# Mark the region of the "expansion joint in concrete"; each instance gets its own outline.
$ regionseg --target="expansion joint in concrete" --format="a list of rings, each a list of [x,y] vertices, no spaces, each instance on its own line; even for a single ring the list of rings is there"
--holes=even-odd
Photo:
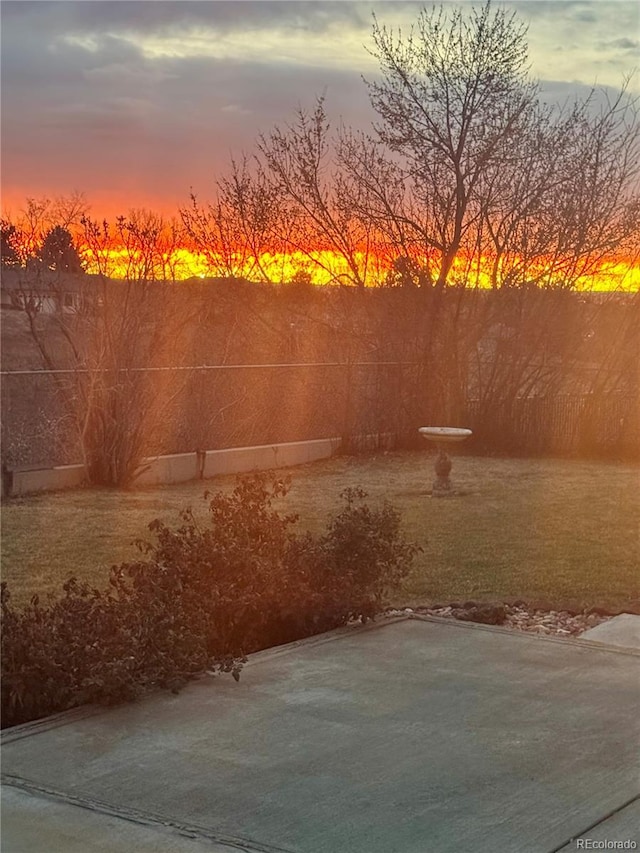
[[[242,837],[225,835],[196,824],[187,823],[154,813],[120,806],[116,806],[88,797],[81,797],[51,788],[11,774],[1,774],[0,779],[2,785],[19,789],[23,792],[57,801],[65,805],[75,806],[90,811],[124,820],[138,825],[168,829],[181,836],[197,840],[214,842],[234,850],[245,851],[245,853],[297,853],[292,849],[266,844]]]
[[[608,820],[620,813],[633,804],[640,801],[640,793],[627,800],[619,806],[609,811],[576,834],[567,839],[558,846],[554,847],[549,853],[561,853],[570,849],[577,849],[573,845],[577,839],[582,839],[595,829],[603,824]]]

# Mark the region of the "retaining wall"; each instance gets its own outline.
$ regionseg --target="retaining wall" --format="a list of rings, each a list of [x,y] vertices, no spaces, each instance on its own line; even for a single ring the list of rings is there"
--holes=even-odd
[[[135,479],[134,486],[144,486],[175,483],[230,474],[294,466],[329,457],[335,453],[341,442],[340,438],[323,439],[258,446],[205,451],[161,456],[145,460],[141,472]],[[67,465],[43,469],[18,469],[10,473],[11,479],[10,492],[11,496],[81,486],[87,482],[83,465]],[[3,498],[10,489],[3,475]]]
[[[224,450],[207,451],[204,462],[203,473],[204,479],[218,475],[248,472],[254,470],[265,470],[298,465],[329,457],[335,453],[342,440],[338,438],[325,439],[285,443],[268,446],[260,446],[237,448],[232,451]]]
[[[54,490],[82,486],[86,481],[84,466],[80,465],[67,465],[50,468],[24,469],[17,469],[12,472],[12,481],[9,493],[13,496],[36,492]],[[3,498],[8,489],[3,482]]]

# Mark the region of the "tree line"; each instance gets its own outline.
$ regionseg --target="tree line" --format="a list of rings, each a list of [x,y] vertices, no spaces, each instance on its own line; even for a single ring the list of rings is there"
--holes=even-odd
[[[49,270],[75,274],[82,273],[84,268],[79,251],[74,242],[73,236],[69,229],[61,225],[54,225],[46,231],[40,244],[33,249],[24,243],[17,226],[5,219],[0,224],[0,262],[3,268],[17,268],[23,266],[27,267],[32,271],[36,265]]]

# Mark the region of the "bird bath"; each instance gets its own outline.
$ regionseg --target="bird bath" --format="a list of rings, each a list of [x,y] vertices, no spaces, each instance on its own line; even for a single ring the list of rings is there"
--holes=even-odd
[[[432,490],[432,496],[437,497],[449,496],[454,494],[449,477],[452,466],[452,462],[442,445],[462,441],[472,435],[472,431],[468,429],[447,427],[421,427],[418,432],[427,440],[436,443],[438,450],[434,466],[436,475]]]

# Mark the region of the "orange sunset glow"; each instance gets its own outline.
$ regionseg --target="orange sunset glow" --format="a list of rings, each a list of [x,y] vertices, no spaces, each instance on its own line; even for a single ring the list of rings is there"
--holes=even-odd
[[[317,286],[337,284],[349,281],[350,272],[349,265],[343,256],[335,252],[309,250],[309,252],[265,253],[256,258],[238,253],[235,265],[238,276],[257,281],[286,282],[293,280],[301,273]],[[149,272],[150,278],[181,280],[218,276],[223,266],[222,255],[216,260],[215,253],[203,253],[187,246],[180,246],[167,253],[158,253]],[[640,265],[629,259],[604,259],[576,279],[575,289],[580,290],[632,292],[640,292]],[[86,270],[89,274],[104,273],[113,278],[124,278],[141,268],[141,259],[122,246],[112,245],[98,260],[80,243],[80,251],[85,260]],[[461,257],[453,262],[450,278],[451,284],[490,289],[493,285],[491,279],[494,261],[487,257],[469,263],[468,259]],[[357,252],[354,259],[360,270],[366,270],[366,284],[375,287],[384,282],[392,267],[387,258]],[[547,285],[562,285],[561,273],[555,273],[552,268]],[[545,266],[543,262],[531,270],[532,275],[544,278]]]

